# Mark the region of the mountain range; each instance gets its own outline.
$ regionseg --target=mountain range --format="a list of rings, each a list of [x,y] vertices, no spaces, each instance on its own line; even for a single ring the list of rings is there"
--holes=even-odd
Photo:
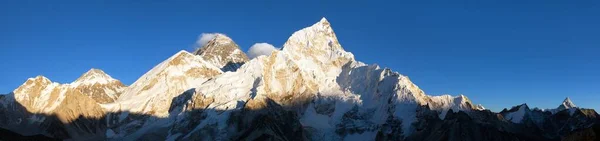
[[[495,113],[473,102],[466,96],[434,96],[428,95],[411,81],[408,77],[386,68],[357,61],[352,53],[344,50],[340,44],[329,22],[323,18],[316,23],[293,33],[281,49],[274,50],[271,54],[249,58],[232,39],[223,34],[218,34],[206,44],[193,52],[179,51],[147,72],[131,85],[127,86],[99,69],[91,69],[72,83],[59,84],[43,76],[31,77],[11,93],[0,96],[0,140],[412,140],[444,141],[465,140],[481,141],[486,140],[599,140],[600,115],[593,109],[578,108],[568,97],[555,109],[531,109],[526,103]]]

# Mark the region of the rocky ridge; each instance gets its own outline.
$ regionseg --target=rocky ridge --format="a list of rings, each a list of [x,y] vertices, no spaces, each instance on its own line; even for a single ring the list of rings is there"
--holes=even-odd
[[[24,134],[18,127],[30,127],[42,129],[38,131],[29,131],[31,135],[41,133],[45,135],[63,139],[138,140],[439,140],[554,140],[562,138],[578,138],[570,132],[577,130],[587,137],[592,126],[597,124],[599,116],[594,110],[578,108],[567,98],[559,108],[552,110],[529,109],[525,104],[495,113],[473,103],[465,95],[453,96],[448,95],[436,96],[427,95],[407,77],[389,69],[356,61],[353,54],[344,50],[340,44],[329,22],[324,18],[318,22],[293,33],[280,51],[276,50],[269,56],[261,56],[250,60],[229,37],[219,33],[204,46],[192,53],[181,51],[154,67],[131,85],[126,87],[100,70],[93,69],[71,84],[54,83],[42,76],[30,79],[12,93],[1,98],[2,108],[0,114],[15,116],[2,117],[0,126]]]

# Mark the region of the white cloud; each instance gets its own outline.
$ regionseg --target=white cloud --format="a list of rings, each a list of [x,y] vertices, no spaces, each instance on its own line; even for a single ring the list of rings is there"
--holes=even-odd
[[[272,45],[267,43],[257,43],[253,45],[249,48],[249,49],[247,54],[250,59],[252,59],[262,55],[267,55],[267,56],[271,54],[273,50],[279,50]]]
[[[218,33],[203,33],[198,37],[198,41],[197,39],[195,47],[196,49],[202,47],[207,44],[210,40],[214,39],[215,37]]]

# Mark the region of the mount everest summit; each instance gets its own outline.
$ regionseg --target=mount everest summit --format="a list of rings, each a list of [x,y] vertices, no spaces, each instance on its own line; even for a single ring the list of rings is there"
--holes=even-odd
[[[453,140],[598,140],[598,127],[600,116],[592,109],[579,108],[568,98],[555,109],[530,109],[526,103],[495,113],[485,109],[482,105],[476,105],[464,95],[452,96],[448,95],[432,96],[426,94],[407,77],[389,69],[363,63],[354,59],[354,55],[341,46],[329,22],[324,17],[319,22],[293,33],[280,50],[250,60],[232,39],[222,34],[215,35],[213,39],[194,52],[180,51],[154,67],[128,87],[99,69],[91,69],[72,83],[60,84],[42,76],[29,79],[11,93],[0,97],[0,131],[7,135],[0,139],[9,140],[37,139],[78,140],[430,140],[434,141]]]

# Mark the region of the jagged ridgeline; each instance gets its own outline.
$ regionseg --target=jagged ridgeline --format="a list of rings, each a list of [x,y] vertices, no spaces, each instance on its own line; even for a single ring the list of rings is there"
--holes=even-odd
[[[276,50],[267,56],[260,56],[250,60],[232,39],[223,34],[217,34],[207,43],[192,53],[181,51],[157,65],[128,87],[98,69],[91,69],[74,82],[67,84],[55,83],[42,76],[31,78],[11,93],[0,97],[0,114],[1,140],[48,140],[52,139],[93,140],[412,140],[429,140],[433,141],[462,140],[486,141],[493,140],[597,140],[599,116],[593,109],[577,108],[569,98],[556,109],[531,109],[525,104],[495,113],[475,104],[464,95],[452,96],[448,95],[432,96],[426,94],[407,77],[389,69],[363,63],[354,59],[354,55],[341,46],[329,22],[324,17],[319,22],[293,33],[280,50]]]

